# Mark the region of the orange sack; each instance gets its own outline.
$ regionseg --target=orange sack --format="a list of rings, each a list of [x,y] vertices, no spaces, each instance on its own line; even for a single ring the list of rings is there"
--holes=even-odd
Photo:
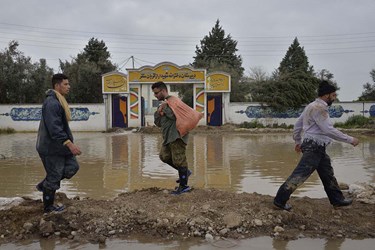
[[[203,116],[203,114],[193,109],[177,97],[173,96],[170,96],[166,101],[167,103],[174,113],[176,117],[176,127],[180,134],[180,136],[183,136],[196,127],[199,121]]]

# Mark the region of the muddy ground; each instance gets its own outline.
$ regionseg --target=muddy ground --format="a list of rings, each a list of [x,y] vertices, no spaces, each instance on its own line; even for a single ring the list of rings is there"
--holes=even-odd
[[[375,184],[362,186],[352,186],[350,190],[345,192],[346,197],[354,197],[354,203],[349,207],[334,209],[329,203],[328,198],[317,199],[292,197],[290,203],[294,208],[289,212],[276,209],[272,204],[273,197],[254,193],[235,193],[211,189],[194,189],[190,192],[178,196],[169,194],[171,190],[166,190],[155,188],[120,194],[117,198],[110,200],[98,200],[76,197],[68,199],[64,193],[57,193],[57,202],[66,205],[65,211],[58,213],[42,214],[42,201],[25,198],[21,204],[0,211],[0,244],[44,237],[69,239],[78,242],[84,243],[88,242],[102,244],[108,239],[117,238],[124,238],[141,234],[160,239],[184,239],[192,237],[201,237],[209,240],[220,237],[240,239],[261,236],[269,236],[284,239],[295,239],[301,237],[347,238],[357,239],[375,237]],[[197,127],[196,132],[220,133],[229,129],[238,130],[222,126],[222,128]],[[139,132],[151,133],[158,132],[154,127]],[[290,130],[279,129],[272,129],[272,132],[287,132]],[[253,133],[257,133],[261,130],[254,129]]]
[[[368,186],[366,193],[372,200],[363,200],[363,195],[345,194],[356,199],[350,207],[335,209],[331,206],[326,198],[318,199],[292,197],[290,203],[293,207],[290,212],[277,209],[272,205],[273,197],[254,193],[234,193],[211,189],[194,189],[190,192],[179,195],[172,195],[169,190],[165,190],[154,188],[125,193],[112,200],[98,200],[74,198],[68,199],[64,193],[58,193],[57,202],[62,203],[66,206],[65,211],[58,213],[42,214],[42,200],[25,199],[21,204],[5,210],[0,210],[1,225],[0,230],[0,244],[19,241],[25,239],[36,239],[43,237],[68,239],[84,243],[88,242],[102,244],[108,239],[135,236],[140,234],[159,239],[185,239],[191,237],[199,237],[209,239],[220,237],[240,239],[261,236],[269,236],[284,239],[295,239],[299,237],[350,238],[375,238],[375,204],[374,200],[375,188]]]

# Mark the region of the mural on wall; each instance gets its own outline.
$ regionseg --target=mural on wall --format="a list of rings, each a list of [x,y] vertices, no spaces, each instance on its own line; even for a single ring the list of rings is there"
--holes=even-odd
[[[254,106],[249,106],[244,110],[236,111],[236,113],[245,114],[249,118],[298,118],[303,111],[304,107],[299,108],[301,109],[293,110],[288,110],[284,112],[276,112],[272,110],[272,109],[268,107]],[[334,105],[330,107],[329,108],[329,114],[331,118],[339,118],[345,113],[350,113],[355,111],[351,110],[344,110],[344,108],[340,105]],[[375,106],[373,105],[370,109],[370,113],[371,115],[371,110],[373,107],[373,111],[375,114]]]
[[[42,113],[42,109],[41,107],[37,107],[35,108],[12,108],[10,112],[8,113],[0,114],[1,115],[6,116],[10,116],[12,120],[17,121],[37,121],[41,120]],[[92,112],[87,108],[70,108],[71,111],[72,121],[87,121],[91,115],[101,114],[98,112]]]
[[[351,110],[344,110],[344,108],[340,105],[334,105],[330,106],[328,110],[329,110],[329,114],[331,118],[339,118],[345,113],[350,113],[355,111]]]
[[[371,105],[370,109],[368,110],[370,111],[365,110],[365,111],[362,112],[364,113],[369,113],[370,117],[375,117],[375,105]]]
[[[139,88],[130,88],[130,119],[138,119],[139,115]]]
[[[197,87],[196,90],[196,101],[195,110],[202,113],[204,112],[204,103],[205,101],[204,96],[205,98],[204,93],[204,88],[202,87]]]

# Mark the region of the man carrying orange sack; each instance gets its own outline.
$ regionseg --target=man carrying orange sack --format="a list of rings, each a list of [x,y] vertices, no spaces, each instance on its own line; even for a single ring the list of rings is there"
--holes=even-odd
[[[152,85],[152,90],[155,96],[159,101],[163,101],[154,114],[154,124],[162,129],[163,141],[159,155],[160,159],[178,171],[179,178],[176,182],[180,185],[171,193],[178,195],[190,191],[191,189],[188,185],[188,180],[191,172],[188,167],[186,156],[186,147],[188,140],[188,131],[185,129],[183,133],[181,129],[178,129],[177,123],[176,112],[174,112],[173,108],[179,108],[178,105],[182,106],[187,105],[182,103],[178,98],[169,95],[167,87],[164,82],[159,81]],[[197,112],[193,110],[192,112]],[[173,102],[169,101],[173,100]]]

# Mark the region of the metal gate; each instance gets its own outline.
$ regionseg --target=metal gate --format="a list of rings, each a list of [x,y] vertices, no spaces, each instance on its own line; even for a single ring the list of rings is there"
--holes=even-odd
[[[126,96],[112,95],[112,127],[127,128],[128,126],[127,107],[127,98]]]
[[[219,95],[207,94],[207,125],[212,126],[221,126],[222,124],[222,96],[220,93]]]

